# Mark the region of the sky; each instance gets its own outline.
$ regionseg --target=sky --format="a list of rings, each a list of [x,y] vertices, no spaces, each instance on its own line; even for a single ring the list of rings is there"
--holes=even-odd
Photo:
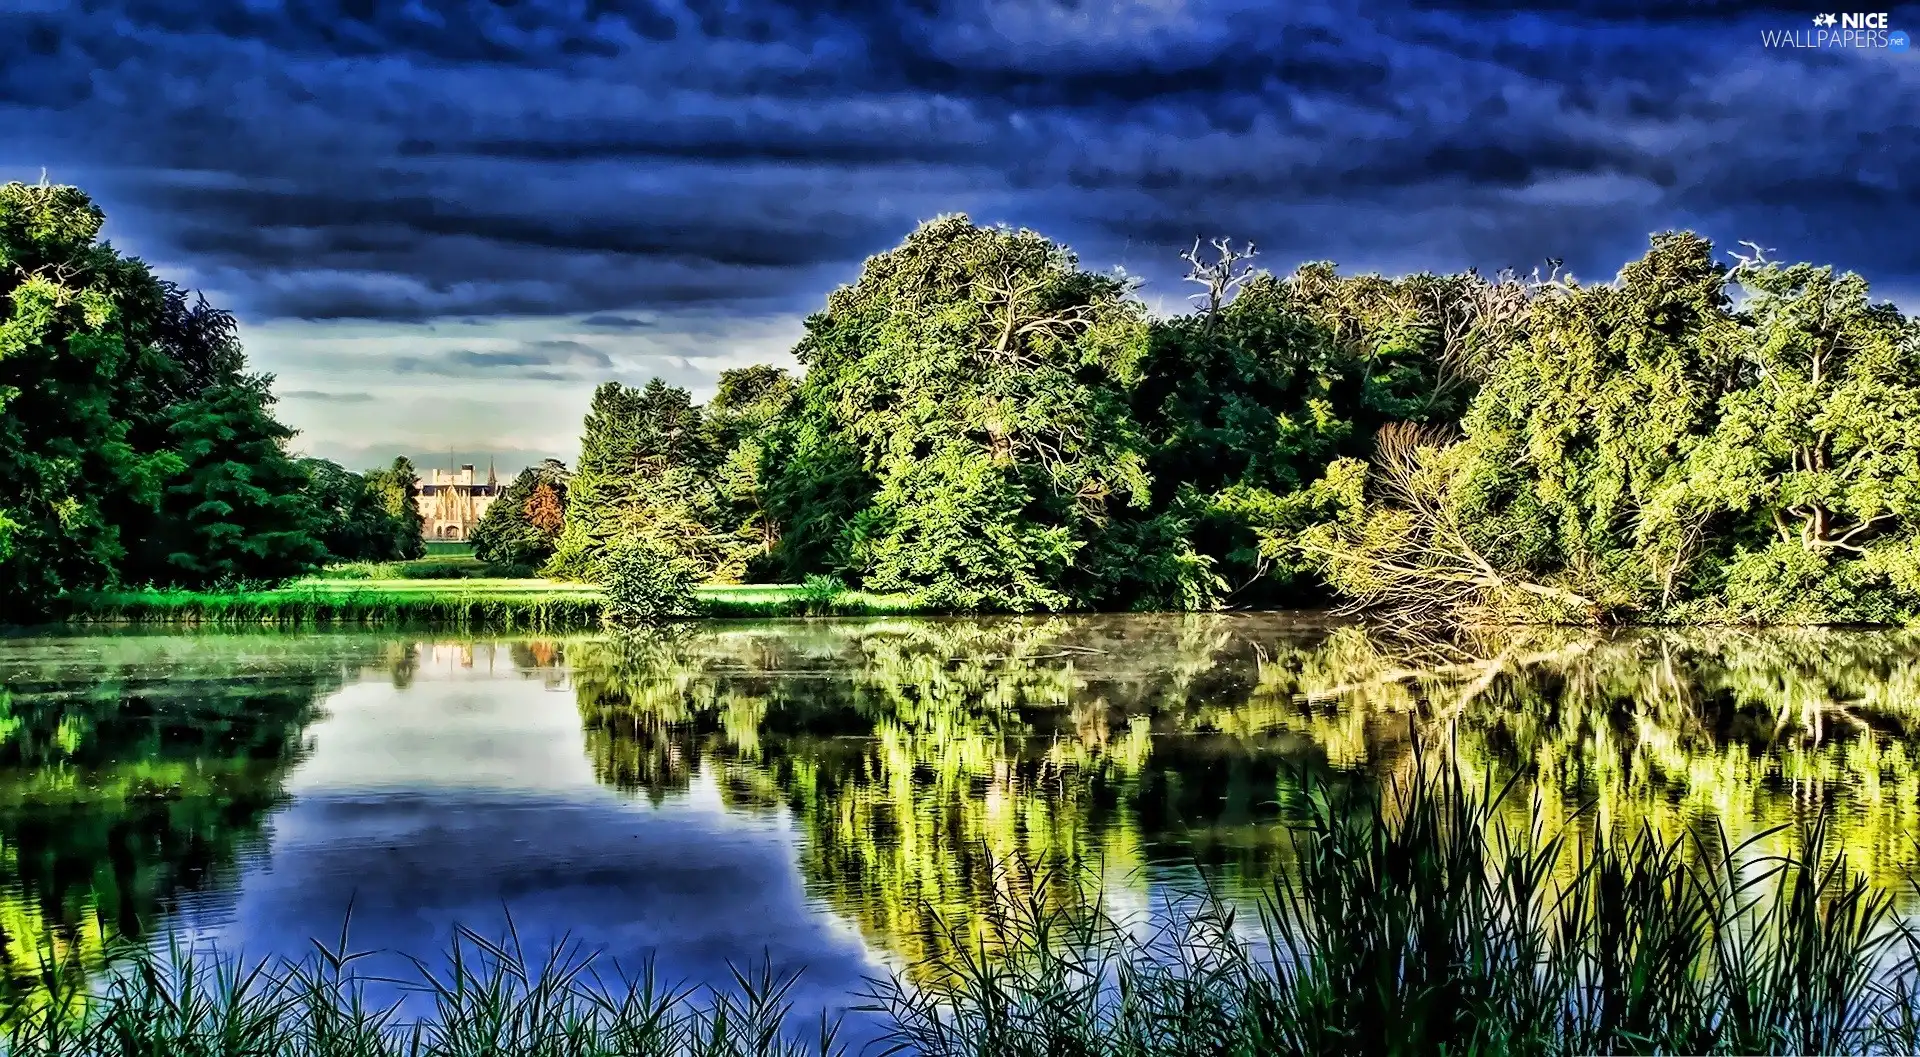
[[[79,184],[106,210],[111,241],[237,314],[253,365],[278,377],[279,410],[305,452],[361,467],[407,452],[424,466],[495,460],[504,473],[546,455],[572,460],[593,385],[658,377],[708,395],[720,370],[753,362],[788,364],[805,315],[919,223],[948,212],[1035,229],[1075,248],[1086,266],[1140,275],[1148,304],[1169,313],[1186,304],[1178,255],[1197,236],[1252,239],[1270,269],[1329,259],[1351,272],[1531,268],[1552,257],[1585,280],[1609,279],[1654,231],[1680,227],[1863,273],[1879,295],[1920,307],[1920,48],[1766,48],[1763,34],[1811,30],[1824,8],[1764,1],[1414,0],[1256,2],[1163,0],[912,0],[798,4],[743,0],[0,0],[0,178]],[[1889,9],[1890,26],[1920,32],[1920,4]]]

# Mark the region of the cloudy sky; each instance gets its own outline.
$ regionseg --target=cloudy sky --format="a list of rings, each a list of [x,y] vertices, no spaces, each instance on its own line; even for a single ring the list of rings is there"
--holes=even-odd
[[[278,375],[282,412],[309,451],[361,466],[403,451],[436,460],[573,456],[587,395],[598,380],[661,377],[705,392],[720,369],[759,360],[785,362],[803,316],[920,221],[948,211],[1035,228],[1072,245],[1089,265],[1144,275],[1148,300],[1171,310],[1182,303],[1176,254],[1198,234],[1253,238],[1274,269],[1317,258],[1364,270],[1526,267],[1557,256],[1581,277],[1607,278],[1657,229],[1683,226],[1864,272],[1887,297],[1920,304],[1920,49],[1768,50],[1762,31],[1811,28],[1817,8],[1755,0],[1536,0],[1523,6],[1480,1],[912,0],[792,4],[752,0],[0,0],[0,178],[79,183],[105,207],[114,243],[238,313],[254,364]],[[1891,10],[1892,26],[1920,30],[1920,5]]]

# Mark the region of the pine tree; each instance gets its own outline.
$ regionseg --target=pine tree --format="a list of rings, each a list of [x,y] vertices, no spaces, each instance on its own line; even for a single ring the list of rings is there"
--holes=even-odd
[[[201,397],[178,407],[170,431],[178,446],[181,468],[167,484],[164,508],[170,516],[173,546],[168,558],[183,582],[199,585],[227,582],[278,581],[308,572],[326,560],[326,549],[316,535],[317,518],[306,492],[307,476],[285,453],[284,444],[294,433],[265,412],[272,401],[266,378],[255,377],[237,384],[209,387]]]

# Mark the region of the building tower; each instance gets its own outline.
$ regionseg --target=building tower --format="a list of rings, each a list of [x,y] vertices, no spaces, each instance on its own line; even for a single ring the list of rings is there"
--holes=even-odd
[[[475,464],[460,464],[457,470],[445,471],[435,468],[430,479],[422,484],[417,501],[423,520],[423,532],[430,540],[464,541],[470,539],[473,531],[500,491],[495,467],[491,459],[486,484],[476,482]]]

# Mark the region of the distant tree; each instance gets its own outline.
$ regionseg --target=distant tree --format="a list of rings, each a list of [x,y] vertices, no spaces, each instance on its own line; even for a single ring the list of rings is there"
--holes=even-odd
[[[530,526],[541,535],[556,539],[564,524],[564,509],[553,487],[545,481],[538,483],[523,505],[522,510]]]
[[[564,464],[549,458],[536,466],[526,468],[510,482],[483,514],[471,537],[476,557],[493,565],[534,570],[551,559],[564,526],[570,475]]]
[[[565,528],[546,570],[563,578],[598,580],[598,566],[614,541],[642,536],[688,561],[705,576],[726,575],[738,562],[724,534],[713,528],[717,495],[712,482],[714,455],[702,426],[702,414],[687,391],[655,378],[638,391],[612,382],[599,387],[586,420],[580,464],[570,487]]]
[[[716,504],[714,527],[731,540],[728,570],[736,575],[747,570],[766,571],[780,538],[781,525],[769,508],[767,481],[769,473],[769,447],[773,435],[791,414],[799,385],[787,371],[762,364],[722,372],[716,394],[704,410],[704,425],[708,435],[708,448],[718,456],[712,473]]]
[[[338,561],[396,561],[419,556],[418,508],[409,503],[402,509],[414,513],[413,517],[396,516],[387,500],[388,487],[384,480],[391,471],[376,470],[359,475],[327,460],[303,459],[299,464],[309,481],[306,491],[318,517],[322,539],[331,558]]]
[[[424,516],[420,511],[417,498],[420,494],[418,475],[410,460],[404,456],[397,456],[389,467],[367,471],[364,475],[369,491],[374,494],[387,516],[388,531],[392,534],[391,552],[399,559],[419,558],[426,553],[424,534]]]

